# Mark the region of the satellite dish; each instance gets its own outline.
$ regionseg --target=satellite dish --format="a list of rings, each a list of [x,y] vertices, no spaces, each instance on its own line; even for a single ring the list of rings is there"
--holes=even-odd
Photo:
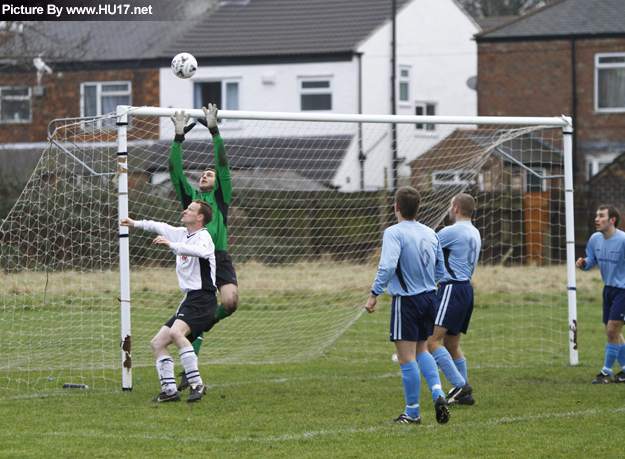
[[[476,90],[477,86],[477,76],[473,76],[469,78],[466,83],[469,88],[473,90]]]

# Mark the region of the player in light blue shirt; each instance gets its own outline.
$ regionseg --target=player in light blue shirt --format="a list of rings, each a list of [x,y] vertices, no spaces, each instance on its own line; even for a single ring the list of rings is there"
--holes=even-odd
[[[603,321],[605,325],[607,337],[606,354],[604,365],[601,371],[591,383],[595,384],[608,383],[625,383],[625,340],[622,334],[622,328],[625,322],[625,233],[617,229],[620,218],[620,212],[613,205],[601,205],[597,211],[595,221],[597,232],[590,237],[586,250],[587,257],[578,259],[576,263],[577,267],[585,272],[598,264],[605,284],[603,292]],[[622,371],[612,377],[612,369],[617,359]]]
[[[374,312],[378,296],[387,289],[392,298],[390,332],[390,339],[396,345],[398,361],[401,368],[406,404],[405,412],[392,421],[398,423],[421,423],[419,397],[421,385],[420,372],[424,376],[432,393],[437,422],[446,423],[450,417],[435,361],[427,349],[427,339],[432,333],[434,326],[436,279],[442,275],[443,256],[438,239],[434,231],[416,221],[421,197],[416,189],[409,187],[401,187],[395,195],[395,212],[399,224],[387,228],[384,233],[381,259],[376,278],[371,291],[371,295],[365,307],[368,313]]]
[[[372,293],[378,296],[388,289],[389,296],[409,296],[416,295],[426,292],[436,291],[436,280],[443,275],[442,260],[442,253],[436,233],[426,226],[416,221],[405,220],[386,229],[383,236],[383,244],[381,257],[377,275],[372,288]],[[418,263],[412,262],[418,259]]]
[[[448,404],[460,404],[471,405],[475,403],[472,393],[472,388],[467,379],[466,360],[460,346],[461,333],[466,334],[474,306],[473,288],[470,281],[478,261],[481,248],[481,237],[479,232],[472,224],[471,217],[475,209],[475,200],[471,195],[462,193],[455,196],[450,200],[449,219],[452,225],[439,230],[438,235],[444,256],[444,274],[441,278],[437,294],[437,305],[434,331],[428,340],[428,347],[438,365],[453,386],[447,397]]]

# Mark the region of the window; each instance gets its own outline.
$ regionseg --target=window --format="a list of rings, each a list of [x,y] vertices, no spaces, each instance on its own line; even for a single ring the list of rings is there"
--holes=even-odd
[[[547,191],[547,181],[541,177],[543,177],[546,175],[546,171],[544,168],[540,168],[532,167],[531,170],[535,172],[538,176],[528,170],[524,169],[525,173],[525,192],[543,192]]]
[[[405,103],[409,102],[410,98],[410,67],[399,67],[399,103]]]
[[[621,112],[625,111],[625,53],[615,53],[611,54],[595,54],[595,110],[605,112]]]
[[[12,87],[0,87],[0,119],[2,123],[31,123],[31,87],[24,87],[14,86]]]
[[[420,116],[425,115],[432,116],[436,115],[436,105],[429,103],[421,103],[417,102],[415,105],[415,115]],[[415,124],[417,131],[435,131],[436,125],[432,124]]]
[[[219,109],[232,110],[239,110],[239,82],[231,80],[219,80],[221,81],[200,82],[194,83],[194,108],[199,109],[203,107],[207,107],[209,103],[216,104]],[[237,120],[220,120],[220,123],[235,124]]]
[[[607,166],[612,163],[617,156],[619,156],[619,153],[598,153],[594,154],[590,154],[586,155],[586,176],[587,180],[588,180],[603,170]]]
[[[476,179],[476,175],[480,185],[481,185],[483,181],[481,175],[481,171],[479,174],[471,171],[453,170],[437,170],[432,173],[432,184],[435,189],[438,190],[449,187],[463,187],[467,185],[474,186],[477,184]]]
[[[301,111],[308,111],[332,110],[332,83],[331,79],[323,79],[304,79],[300,80]]]
[[[113,82],[90,82],[81,84],[81,116],[84,117],[98,116],[110,113],[115,112],[118,105],[131,105],[131,83],[126,81],[117,81]],[[112,129],[116,127],[116,119],[104,120],[101,127],[110,128]]]

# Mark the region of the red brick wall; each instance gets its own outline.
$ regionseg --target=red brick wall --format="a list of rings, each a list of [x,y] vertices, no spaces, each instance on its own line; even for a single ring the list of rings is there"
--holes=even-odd
[[[611,204],[617,207],[621,215],[618,228],[625,231],[625,155],[621,155],[609,166],[591,180],[588,185],[588,214],[587,223],[589,234],[593,234],[596,230],[594,220],[597,210],[600,205]]]
[[[486,42],[478,44],[478,115],[513,116],[573,116],[571,40],[546,40],[519,42]],[[596,113],[594,109],[594,64],[595,54],[601,52],[625,52],[625,38],[598,39],[577,39],[575,43],[577,109],[577,117],[575,121],[577,142],[592,141],[625,141],[625,113],[612,114]],[[585,181],[582,157],[578,156],[579,174],[578,180]]]
[[[478,48],[478,114],[488,116],[556,116],[563,114],[571,115],[572,109],[571,101],[570,50],[570,43],[562,41],[551,41],[547,42],[521,42],[479,43]]]
[[[601,52],[625,52],[625,37],[616,39],[604,39],[582,40],[576,43],[576,55],[578,111],[578,117],[576,126],[578,131],[577,135],[579,141],[625,141],[625,113],[612,114],[596,113],[594,109],[594,85],[595,81],[594,70],[595,54]]]
[[[571,40],[566,40],[545,41],[482,43],[478,44],[478,115],[519,116],[557,116],[564,114],[569,116],[573,114],[571,59]],[[625,113],[613,114],[594,113],[594,54],[601,52],[625,52],[625,38],[608,39],[577,39],[575,46],[576,59],[577,113],[577,141],[621,141],[625,139]]]
[[[44,96],[32,96],[32,124],[0,124],[0,142],[4,143],[23,142],[38,142],[47,140],[47,127],[50,121],[56,118],[71,118],[80,116],[80,86],[82,82],[101,81],[115,81],[119,80],[130,81],[132,86],[132,104],[136,106],[159,106],[159,73],[158,69],[128,69],[124,70],[111,70],[64,72],[56,72],[50,75],[43,75],[42,84],[46,91]],[[27,73],[0,73],[0,85],[28,85],[32,87],[36,85],[36,72]]]

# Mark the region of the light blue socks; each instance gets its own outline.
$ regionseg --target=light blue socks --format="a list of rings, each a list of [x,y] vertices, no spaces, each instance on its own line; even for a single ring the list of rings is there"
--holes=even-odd
[[[404,388],[406,403],[405,413],[409,416],[413,418],[419,417],[419,398],[421,386],[421,379],[418,364],[413,361],[400,365],[402,373],[402,380]]]
[[[452,385],[453,387],[458,388],[463,387],[466,383],[465,378],[461,375],[453,361],[449,352],[443,345],[433,353],[432,356],[445,376]]]
[[[467,370],[466,359],[467,358],[463,357],[459,359],[454,361],[454,363],[458,371],[467,382],[468,382]]]
[[[612,376],[612,369],[621,349],[621,345],[612,344],[610,343],[606,343],[606,354],[604,366],[602,371]]]
[[[442,389],[440,379],[436,362],[430,353],[426,351],[421,353],[416,357],[417,363],[421,372],[425,378],[432,393],[433,402],[440,396],[445,397],[445,395]]]

